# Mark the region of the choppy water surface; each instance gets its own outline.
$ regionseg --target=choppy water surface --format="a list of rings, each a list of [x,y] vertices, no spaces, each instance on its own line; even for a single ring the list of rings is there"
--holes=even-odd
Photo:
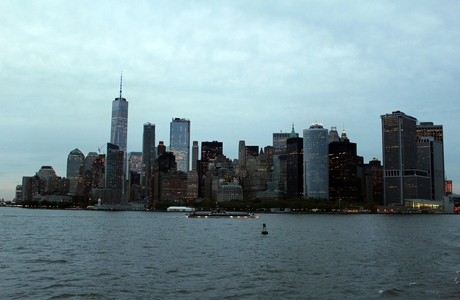
[[[0,299],[223,299],[456,299],[460,298],[460,215],[282,215],[264,214],[258,219],[186,219],[183,213],[124,212],[45,210],[32,210],[16,208],[0,208]],[[268,235],[261,235],[263,222],[267,225]]]

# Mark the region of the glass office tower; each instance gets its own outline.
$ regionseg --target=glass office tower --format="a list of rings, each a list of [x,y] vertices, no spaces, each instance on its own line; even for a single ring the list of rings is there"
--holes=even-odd
[[[83,153],[77,148],[69,153],[67,161],[67,176],[66,176],[69,181],[69,193],[73,195],[74,194],[78,194],[81,190],[82,186],[81,185],[82,181],[83,169],[85,161],[85,157]]]
[[[123,180],[124,152],[120,150],[120,147],[111,143],[107,143],[107,152],[105,162],[105,188],[112,190],[112,199],[110,199],[112,203],[121,203],[121,199],[123,188]]]
[[[120,94],[118,98],[115,98],[112,103],[112,113],[111,132],[111,136],[110,143],[114,144],[120,147],[120,150],[126,153],[127,145],[127,136],[128,114],[128,103],[125,98],[122,97],[122,79],[120,79]]]
[[[177,165],[177,171],[189,172],[190,156],[190,120],[186,119],[177,118],[173,118],[170,124],[170,151],[174,153],[175,158]]]
[[[313,123],[309,129],[303,129],[304,167],[304,198],[317,198],[328,199],[329,195],[328,168],[328,130],[324,129],[322,125],[318,123]]]

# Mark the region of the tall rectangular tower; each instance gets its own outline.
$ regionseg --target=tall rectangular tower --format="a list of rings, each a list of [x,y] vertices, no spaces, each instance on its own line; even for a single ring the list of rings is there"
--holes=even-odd
[[[121,203],[122,198],[123,186],[123,180],[124,152],[120,150],[120,147],[114,144],[107,143],[107,151],[105,163],[105,188],[112,190],[112,198],[110,202],[115,203]]]
[[[174,153],[177,165],[177,171],[189,172],[190,156],[190,120],[186,119],[177,118],[173,118],[170,124],[170,151]]]
[[[303,129],[304,168],[304,197],[309,198],[311,197],[316,198],[329,199],[328,156],[328,130],[323,128],[322,124],[313,123],[309,129]]]
[[[155,125],[150,123],[145,123],[143,127],[143,135],[142,158],[141,186],[141,197],[144,198],[149,196],[149,189],[150,181],[152,174],[153,163],[157,155],[156,154],[155,129]]]
[[[192,150],[192,169],[193,171],[197,171],[198,157],[199,146],[198,145],[198,141],[193,141]]]
[[[286,178],[286,198],[288,199],[303,198],[303,138],[295,137],[291,137],[287,139],[287,166],[286,171],[287,173]]]
[[[381,115],[382,127],[383,176],[384,184],[384,205],[404,205],[404,200],[409,199],[430,199],[430,190],[429,178],[426,171],[418,169],[417,154],[416,118],[407,115],[400,111],[395,111],[390,114]]]
[[[436,125],[432,122],[420,122],[416,127],[418,147],[426,147],[427,138],[431,137],[434,139],[430,140],[431,149],[435,151],[430,154],[432,162],[430,168],[428,169],[430,174],[432,185],[432,194],[435,196],[431,198],[440,201],[445,194],[446,193],[445,188],[443,183],[445,178],[445,174],[443,132],[443,125]],[[442,179],[442,184],[441,181],[441,177]]]

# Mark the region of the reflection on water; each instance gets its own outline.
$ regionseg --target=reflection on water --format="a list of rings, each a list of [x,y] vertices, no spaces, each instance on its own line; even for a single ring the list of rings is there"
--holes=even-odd
[[[457,227],[458,215],[283,215],[262,214],[259,219],[187,219],[183,213],[124,212],[31,210],[15,208],[0,208],[0,250],[2,254],[0,292],[0,299],[23,298],[156,299],[364,299],[383,298],[406,299],[457,299],[459,295],[460,266],[457,258],[460,253],[460,231]],[[267,225],[268,235],[261,235],[263,223]]]

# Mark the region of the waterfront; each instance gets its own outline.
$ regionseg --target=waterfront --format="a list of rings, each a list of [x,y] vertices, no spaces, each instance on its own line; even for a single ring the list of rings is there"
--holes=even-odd
[[[184,213],[125,212],[47,210],[12,208],[0,208],[0,245],[1,261],[0,299],[216,299],[458,299],[460,295],[460,264],[458,259],[460,252],[459,215],[326,215],[262,214],[259,219],[186,219]],[[268,235],[261,235],[263,223],[267,225]]]

